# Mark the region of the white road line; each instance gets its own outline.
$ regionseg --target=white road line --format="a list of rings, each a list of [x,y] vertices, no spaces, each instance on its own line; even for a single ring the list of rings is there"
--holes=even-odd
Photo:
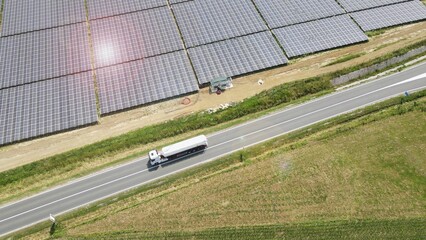
[[[420,78],[412,78],[407,80],[390,85],[379,89],[374,90],[370,92],[354,97],[338,103],[319,109],[316,110],[288,120],[272,125],[244,135],[238,137],[215,145],[210,147],[211,148],[217,147],[228,143],[244,137],[252,135],[271,128],[291,122],[322,111],[338,106],[351,101],[383,90],[403,84],[409,82],[410,82],[422,79]]]
[[[313,100],[287,109],[270,114],[236,126],[211,134],[207,136],[208,138],[213,137],[217,135],[222,134],[235,129],[243,127],[274,116],[284,113],[288,111],[297,109],[306,105],[344,93],[348,91],[351,91],[360,87],[367,86],[368,84],[372,84],[379,81],[384,80],[381,78],[376,80],[363,84],[358,85],[354,87],[348,88]],[[61,185],[57,186],[53,188],[39,193],[32,196],[28,198],[23,199],[1,206],[0,205],[0,209],[7,207],[35,197],[58,189],[62,187],[66,186],[83,181],[96,176],[121,168],[140,161],[147,161],[147,157],[142,159],[137,159],[133,161],[123,164],[105,169],[103,170],[78,179],[67,182]],[[421,64],[408,69],[407,70],[419,67],[426,64],[425,62]],[[396,76],[396,75],[404,73],[406,70],[405,71],[396,73],[392,75],[386,77]],[[421,74],[423,75],[416,76],[421,78],[425,77],[425,74]]]
[[[299,119],[313,114],[336,106],[362,97],[379,91],[385,89],[405,83],[410,82],[408,81],[402,82],[387,86],[361,95],[327,107],[317,110],[277,124],[275,124],[257,131],[244,135],[238,137],[209,147],[209,149],[214,148],[233,141],[242,139],[243,138],[274,127]],[[157,167],[150,167],[152,168],[145,169],[113,180],[91,188],[84,190],[51,202],[15,215],[2,220],[0,220],[0,223],[14,218],[22,215],[50,205],[84,193],[110,184],[130,177]],[[298,128],[275,135],[274,136],[252,144],[246,146],[244,147],[249,147],[269,140],[288,133],[317,123],[343,114],[374,103],[386,99],[393,97],[391,96],[363,105],[357,107],[331,116],[300,127]],[[158,179],[178,172],[186,169],[194,167],[200,164],[209,162],[222,156],[230,154],[241,149],[241,148],[235,150],[218,156],[205,161],[200,162],[192,165],[172,172],[144,182],[142,183],[125,189],[92,201],[96,201],[107,197],[136,187]],[[408,90],[411,91],[417,91],[426,87],[421,87],[419,88]],[[421,78],[413,78],[414,80],[409,81],[415,81]],[[396,95],[402,95],[400,93]],[[168,162],[173,163],[174,161]],[[90,202],[85,204],[89,204]]]
[[[129,162],[112,167],[107,168],[102,170],[88,175],[77,179],[71,180],[65,183],[52,188],[41,192],[31,196],[30,197],[15,201],[2,206],[0,206],[0,210],[4,208],[8,207],[38,196],[51,192],[63,187],[69,186],[76,183],[86,180],[90,178],[95,177],[102,174],[124,167],[137,162],[146,160],[149,158],[141,158],[143,159],[138,158]]]
[[[119,193],[124,192],[148,183],[168,176],[197,166],[203,164],[210,162],[223,156],[231,154],[240,150],[244,148],[253,146],[258,144],[286,134],[312,125],[332,118],[355,110],[393,97],[401,95],[400,93],[379,99],[373,102],[368,103],[331,116],[299,127],[295,129],[290,130],[262,140],[245,146],[209,159],[180,169],[157,177],[130,187],[121,190],[107,195],[101,198],[95,199],[86,203],[72,208],[62,212],[56,213],[54,214],[62,214],[103,199],[110,197]],[[119,178],[109,182],[80,192],[63,198],[27,211],[5,219],[1,220],[0,223],[16,217],[24,214],[52,204],[66,199],[71,197],[103,186],[129,177],[141,173],[150,169],[145,169],[143,170],[124,177]],[[3,236],[11,232],[31,226],[46,220],[40,220],[33,223],[14,230],[0,235]],[[407,90],[412,92],[421,90],[426,88],[426,87],[421,87]]]
[[[7,218],[0,220],[0,223],[11,219],[22,215],[50,205],[67,199],[81,194],[110,184],[116,182],[130,177],[141,173],[149,170],[150,169],[146,169],[139,171],[113,180],[99,185],[82,191],[75,193],[66,197],[64,197],[37,207],[23,212]]]
[[[251,144],[245,146],[209,159],[180,169],[160,176],[141,183],[127,188],[93,200],[82,205],[80,205],[62,212],[56,213],[57,214],[62,214],[73,210],[97,201],[129,190],[145,184],[168,176],[185,170],[203,164],[210,162],[223,156],[231,154],[240,150],[244,148],[253,146],[258,144],[286,134],[312,125],[332,118],[355,110],[396,96],[401,95],[401,93],[389,96],[388,96],[367,104],[362,105],[328,117],[314,122],[310,123],[289,131],[284,132]],[[111,181],[91,188],[51,202],[35,208],[7,218],[0,221],[0,223],[14,218],[52,204],[72,197],[95,189],[109,184],[117,181],[122,180],[140,173],[150,170],[151,169],[145,169],[117,179]],[[408,91],[418,91],[426,88],[426,87],[421,87],[407,90]],[[35,224],[44,221],[43,219],[32,224],[19,228],[18,230]],[[0,236],[4,236],[10,232],[0,235]],[[241,139],[241,137],[233,139]],[[389,86],[396,86],[394,84]],[[359,98],[357,97],[352,99]],[[379,90],[375,90],[374,92]]]
[[[352,91],[357,89],[363,87],[376,83],[380,81],[383,81],[384,78],[379,78],[375,80],[371,81],[352,87],[323,96],[320,97],[292,107],[273,113],[261,117],[247,122],[239,125],[222,130],[212,134],[208,135],[208,137],[211,137],[228,132],[241,127],[246,126],[271,117],[287,112],[291,110],[294,110],[307,105],[310,104],[315,103],[322,100],[333,97],[337,95],[343,94],[349,91]],[[416,68],[421,67],[426,64],[426,62],[420,64],[407,69],[401,72],[394,73],[394,74],[384,77],[386,78],[393,77],[404,73],[409,70]]]

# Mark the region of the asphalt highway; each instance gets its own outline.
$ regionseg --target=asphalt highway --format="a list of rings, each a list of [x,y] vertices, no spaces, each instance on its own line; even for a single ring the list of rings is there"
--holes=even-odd
[[[74,181],[25,199],[0,207],[0,236],[10,233],[42,221],[49,221],[49,214],[58,215],[83,206],[96,201],[181,171],[213,160],[241,149],[308,126],[394,96],[426,88],[426,64],[421,64],[399,73],[337,92],[297,106],[292,107],[216,133],[208,136],[209,146],[205,152],[180,161],[166,164],[156,168],[148,168],[148,158],[141,158],[120,166],[108,169]]]

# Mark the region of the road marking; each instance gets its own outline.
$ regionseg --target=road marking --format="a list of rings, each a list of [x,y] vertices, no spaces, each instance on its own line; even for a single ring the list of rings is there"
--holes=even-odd
[[[404,83],[417,80],[424,78],[426,78],[426,73],[425,73],[418,75],[409,79],[403,81],[400,83]]]
[[[412,81],[418,80],[424,77],[415,77],[404,81],[381,88],[346,100],[312,112],[288,120],[280,123],[269,126],[260,130],[255,131],[245,135],[241,136],[235,138],[222,143],[211,146],[206,150],[213,148],[223,145],[236,140],[240,140],[243,138],[274,127],[299,119],[313,114],[339,105],[385,89]],[[96,189],[110,184],[133,176],[147,171],[157,167],[151,167],[110,181],[99,185],[56,200],[26,211],[20,213],[10,217],[0,220],[0,223],[39,209],[50,205],[70,198]],[[200,162],[189,166],[155,178],[149,180],[142,183],[125,189],[92,201],[90,202],[96,201],[107,197],[136,187],[147,183],[167,176],[201,164],[209,162],[214,160],[224,155],[228,155],[243,148],[239,148],[229,152],[225,153],[205,161]],[[297,130],[326,120],[343,114],[373,103],[392,97],[390,96],[385,98],[366,104],[351,109],[308,124],[273,136],[273,137],[268,138],[246,146],[244,147],[249,147],[269,140],[277,137]],[[424,86],[419,88],[408,90],[413,91],[419,90],[425,88]],[[176,161],[171,161],[167,163],[172,163]],[[426,72],[423,76],[426,77]],[[86,205],[91,202],[85,204]]]
[[[211,134],[207,136],[208,138],[234,130],[257,122],[289,111],[294,110],[299,108],[325,99],[330,98],[336,95],[342,94],[348,91],[352,91],[357,89],[357,88],[366,86],[383,80],[382,78],[363,84],[350,88],[345,89],[342,91],[335,92],[331,94],[320,97],[311,101],[280,111],[264,116],[230,128]],[[149,158],[143,158],[141,159],[137,159],[127,163],[105,169],[99,172],[94,173],[89,175],[63,184],[53,188],[24,199],[20,200],[1,206],[0,205],[0,209],[2,209],[21,202],[35,197],[44,194],[48,193],[63,187],[71,185],[108,172],[113,171],[118,169],[140,161],[145,161]],[[417,80],[426,77],[426,73],[419,75],[414,77],[392,85],[390,86],[402,84],[407,82]],[[386,77],[392,77],[407,71],[403,71]],[[420,67],[426,63],[423,63],[410,69]],[[227,142],[232,141],[231,139]],[[213,145],[209,148],[214,147]]]
[[[349,91],[353,91],[366,86],[382,81],[387,78],[394,77],[398,75],[406,73],[409,70],[413,70],[411,69],[423,67],[423,65],[426,65],[426,62],[413,67],[409,68],[404,71],[395,73],[391,75],[361,84],[358,85],[353,87],[347,88],[343,90],[334,92],[306,102],[277,112],[272,113],[250,121],[243,123],[242,124],[225,129],[209,135],[206,137],[211,137],[228,132],[247,125],[252,124],[257,122],[277,115],[282,114],[291,110],[294,110],[307,105],[310,104],[329,98],[331,98],[337,95],[343,94]],[[423,74],[422,75],[418,75],[424,77]]]
[[[31,196],[31,197],[26,198],[6,204],[7,205],[0,206],[0,210],[4,208],[9,207],[11,206],[27,200],[56,190],[63,187],[69,186],[73,184],[77,183],[102,174],[116,170],[120,168],[125,167],[134,163],[136,163],[139,161],[143,161],[149,159],[147,158],[138,158],[136,159],[131,161],[117,166],[107,168],[97,172],[88,175],[77,179],[71,180],[65,183],[47,190],[36,194]]]
[[[110,184],[116,182],[130,177],[141,173],[149,170],[150,169],[145,169],[140,171],[118,178],[102,184],[96,186],[73,194],[56,200],[26,211],[20,213],[10,217],[0,220],[0,223],[22,215],[39,209],[50,205],[67,199],[81,194]]]
[[[421,79],[424,77],[419,78],[415,77],[404,81],[400,82],[374,90],[370,92],[354,97],[338,103],[307,113],[291,119],[272,125],[241,136],[229,140],[212,146],[209,148],[214,148],[234,141],[260,132],[281,125],[291,122],[322,111],[338,106],[351,101],[383,90],[403,84]],[[421,74],[425,76],[426,78],[426,74]]]
[[[268,127],[233,139],[226,142],[214,145],[209,148],[213,148],[241,138],[247,136],[254,134],[260,131],[266,130],[279,125],[316,113],[358,98],[386,89],[409,82],[415,81],[426,77],[426,73],[409,79],[378,89],[344,101],[312,112],[286,121],[278,124],[273,125]],[[22,215],[36,210],[44,207],[67,199],[78,195],[110,184],[130,177],[152,169],[153,168],[148,168],[113,180],[102,184],[79,192],[43,205],[37,207],[7,218],[0,221],[0,223]],[[232,151],[198,163],[189,166],[169,173],[149,180],[136,185],[100,198],[94,200],[84,204],[85,205],[93,202],[116,194],[136,187],[147,183],[187,169],[205,163],[212,161],[222,156],[230,154],[243,148],[239,148]],[[248,147],[268,140],[311,125],[328,119],[336,116],[344,114],[367,105],[370,105],[376,102],[393,97],[388,95],[388,97],[380,99],[370,103],[362,105],[352,109],[334,115],[314,122],[289,131],[284,132],[274,136],[252,144],[246,146]],[[409,91],[414,91],[426,88],[424,87],[419,87],[419,88],[408,90]],[[81,205],[66,211],[69,211],[84,205]],[[139,161],[140,160],[135,160],[131,163]],[[288,109],[282,112],[290,110]],[[93,175],[95,176],[99,174]],[[172,163],[173,161],[169,162]]]

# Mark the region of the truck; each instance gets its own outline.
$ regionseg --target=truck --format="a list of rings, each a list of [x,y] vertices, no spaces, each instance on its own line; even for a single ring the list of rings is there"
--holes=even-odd
[[[161,151],[155,150],[151,150],[148,155],[151,166],[153,166],[172,160],[180,159],[187,156],[200,152],[204,151],[208,146],[207,138],[203,135],[201,135],[167,146],[162,148]]]

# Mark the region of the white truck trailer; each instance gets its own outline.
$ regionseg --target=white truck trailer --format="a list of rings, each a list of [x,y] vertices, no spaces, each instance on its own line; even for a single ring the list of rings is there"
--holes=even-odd
[[[161,151],[151,150],[148,155],[149,155],[150,164],[153,166],[170,160],[182,158],[189,155],[199,152],[203,151],[207,148],[208,144],[207,139],[204,135],[201,135],[196,137],[164,147],[163,147]]]

